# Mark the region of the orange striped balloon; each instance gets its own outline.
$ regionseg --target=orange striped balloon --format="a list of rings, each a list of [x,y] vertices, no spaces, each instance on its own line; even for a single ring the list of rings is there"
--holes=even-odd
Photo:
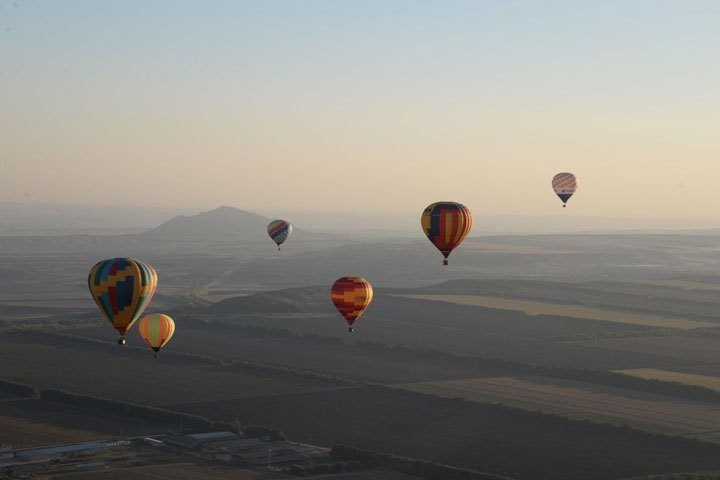
[[[343,277],[334,282],[330,294],[332,300],[337,309],[345,318],[349,326],[349,332],[353,332],[353,324],[364,312],[372,300],[373,296],[373,290],[371,285],[368,281],[361,277],[349,277]]]
[[[444,256],[443,266],[448,264],[448,257],[453,250],[459,245],[468,234],[472,227],[472,216],[468,208],[458,202],[437,202],[426,207],[421,216],[421,225],[424,232],[428,238]]]
[[[147,344],[152,348],[155,353],[156,359],[159,351],[172,337],[175,330],[175,324],[171,317],[164,314],[152,314],[144,317],[140,320],[138,327],[141,336]]]

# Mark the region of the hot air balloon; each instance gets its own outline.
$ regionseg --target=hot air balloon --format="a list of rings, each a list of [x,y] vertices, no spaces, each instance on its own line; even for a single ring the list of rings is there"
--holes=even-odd
[[[288,222],[284,220],[275,220],[270,222],[267,228],[268,234],[271,238],[278,246],[278,250],[281,250],[280,246],[291,234],[293,229],[292,225]]]
[[[359,277],[343,277],[335,281],[331,289],[331,298],[335,306],[344,317],[349,325],[348,332],[353,332],[353,323],[361,316],[372,300],[373,296],[373,290],[371,284],[363,278]]]
[[[448,257],[453,250],[460,244],[470,231],[472,226],[472,216],[468,208],[461,204],[454,202],[444,201],[446,202],[437,202],[426,207],[421,216],[421,225],[424,232],[428,238],[443,255],[445,257],[442,265],[448,265]]]
[[[141,319],[138,325],[138,329],[141,336],[145,341],[147,345],[151,347],[155,353],[157,359],[159,350],[170,340],[174,333],[175,329],[175,324],[171,317],[164,314],[152,314],[146,316]]]
[[[576,191],[578,182],[576,177],[574,174],[567,172],[563,172],[555,175],[552,180],[552,187],[557,196],[563,201],[563,207],[566,207],[566,204],[569,199]]]
[[[140,316],[150,301],[155,291],[157,284],[157,274],[153,268],[143,262],[127,258],[114,258],[101,261],[91,268],[88,278],[88,285],[93,298],[101,311],[120,334],[119,344],[124,346],[126,333],[132,325]]]

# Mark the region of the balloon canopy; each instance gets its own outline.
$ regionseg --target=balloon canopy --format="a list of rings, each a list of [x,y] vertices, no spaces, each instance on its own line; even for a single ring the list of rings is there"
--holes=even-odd
[[[364,312],[372,300],[373,296],[373,290],[371,285],[368,281],[361,277],[346,276],[335,281],[331,289],[330,296],[335,306],[345,319],[349,326],[349,331],[352,332],[354,323]]]
[[[459,203],[455,202],[443,201],[434,203],[425,208],[421,217],[421,225],[424,232],[428,238],[443,255],[444,259],[443,264],[448,265],[448,257],[453,250],[460,244],[470,231],[472,226],[472,216],[468,208]]]
[[[156,271],[146,263],[128,258],[113,258],[99,262],[91,268],[88,278],[88,285],[93,298],[100,310],[120,334],[119,344],[124,344],[124,337],[129,329],[142,313],[154,295],[158,280]]]
[[[578,185],[577,178],[574,174],[567,172],[562,172],[555,175],[552,180],[552,187],[557,196],[560,198],[563,203],[563,207],[565,207],[567,202],[576,191]]]
[[[164,314],[155,313],[144,317],[139,321],[138,328],[140,334],[146,343],[155,353],[156,358],[159,351],[173,336],[175,329],[175,324],[171,317]]]
[[[284,220],[274,220],[268,224],[267,231],[268,234],[271,238],[278,246],[278,250],[280,250],[280,245],[286,241],[288,237],[292,234],[293,227],[290,223]]]

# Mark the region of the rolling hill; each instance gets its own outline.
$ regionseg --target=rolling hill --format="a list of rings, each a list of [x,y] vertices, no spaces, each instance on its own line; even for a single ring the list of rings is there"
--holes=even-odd
[[[227,206],[221,206],[213,210],[190,216],[182,215],[177,216],[148,231],[141,234],[142,236],[161,237],[171,237],[178,240],[185,238],[196,238],[217,239],[223,237],[241,237],[246,240],[257,241],[267,241],[266,228],[271,219],[254,213]]]

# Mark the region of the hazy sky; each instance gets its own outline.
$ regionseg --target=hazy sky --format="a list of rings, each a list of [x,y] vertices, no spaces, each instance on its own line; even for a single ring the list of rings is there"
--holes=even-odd
[[[208,208],[224,204],[277,216],[297,211],[334,212],[346,210],[419,214],[423,207],[436,200],[456,200],[480,215],[541,215],[563,213],[549,183],[556,171],[576,172],[580,188],[566,210],[578,215],[720,219],[720,3],[716,1],[550,1],[368,1],[200,1],[44,1],[0,0],[0,201],[93,203]]]

